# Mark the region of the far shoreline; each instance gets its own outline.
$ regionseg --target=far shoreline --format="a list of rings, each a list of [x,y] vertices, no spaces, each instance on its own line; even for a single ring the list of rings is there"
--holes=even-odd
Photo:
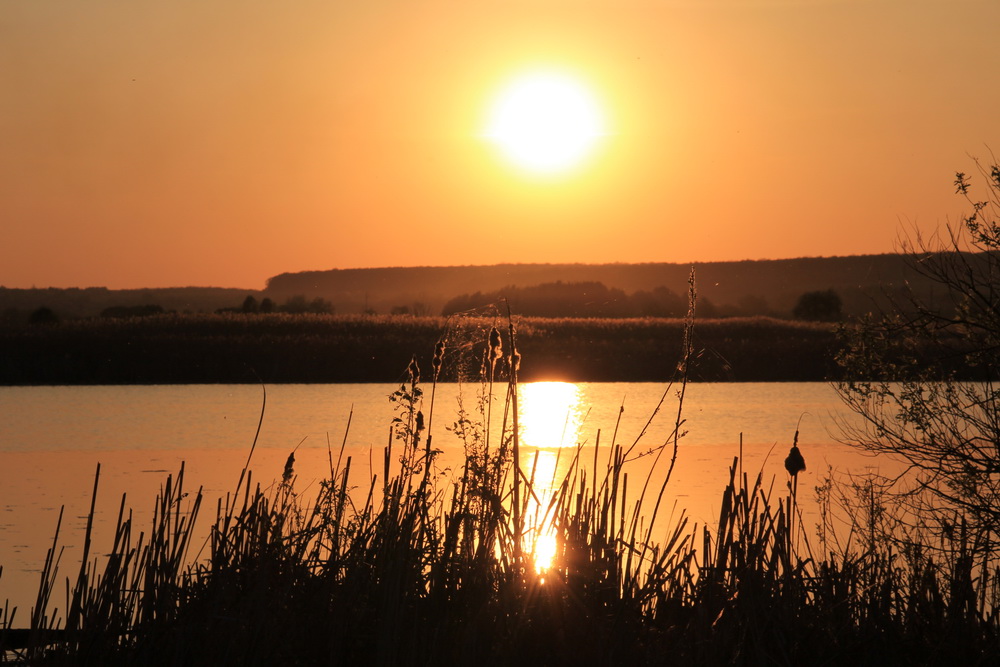
[[[0,386],[74,385],[391,383],[401,381],[412,358],[429,375],[434,347],[441,339],[450,350],[463,350],[462,361],[442,367],[441,382],[477,376],[488,331],[495,325],[504,339],[503,351],[510,351],[509,323],[489,318],[317,315],[167,314],[136,318],[71,320],[51,324],[0,328]],[[677,318],[605,319],[538,318],[514,318],[516,346],[520,356],[519,381],[560,380],[582,382],[664,382],[674,376],[680,356],[685,320]],[[695,320],[692,333],[696,358],[688,378],[694,382],[823,382],[837,378],[836,354],[840,346],[835,324],[753,317]]]

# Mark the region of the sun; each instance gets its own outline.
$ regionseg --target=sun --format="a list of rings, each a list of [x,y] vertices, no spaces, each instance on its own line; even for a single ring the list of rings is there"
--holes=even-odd
[[[501,89],[491,104],[485,131],[486,138],[495,145],[503,157],[517,167],[531,173],[546,175],[560,174],[579,166],[590,156],[606,134],[604,115],[596,98],[584,83],[571,75],[555,71],[534,71],[516,76]]]

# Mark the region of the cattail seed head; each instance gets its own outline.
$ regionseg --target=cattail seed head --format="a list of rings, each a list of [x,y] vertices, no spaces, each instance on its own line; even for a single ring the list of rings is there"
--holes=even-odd
[[[418,365],[415,354],[412,358],[407,370],[410,377],[411,385],[416,385],[419,381],[420,375],[420,371]]]
[[[803,457],[797,445],[793,444],[787,457],[784,462],[785,467],[789,474],[794,477],[800,472],[806,469],[806,465]]]
[[[489,336],[489,357],[491,362],[495,362],[502,355],[502,343],[500,334],[496,327],[492,327]]]
[[[442,365],[443,357],[445,349],[445,344],[443,340],[439,340],[436,344],[432,361],[432,366],[436,375],[439,372]]]

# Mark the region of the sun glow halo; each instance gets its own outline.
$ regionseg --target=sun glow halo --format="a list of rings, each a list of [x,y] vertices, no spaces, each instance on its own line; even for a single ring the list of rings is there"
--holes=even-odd
[[[584,84],[570,75],[552,71],[536,71],[516,77],[501,90],[491,106],[485,134],[505,158],[519,168],[537,174],[553,174],[565,172],[581,164],[593,151],[606,133],[604,117],[596,98]]]

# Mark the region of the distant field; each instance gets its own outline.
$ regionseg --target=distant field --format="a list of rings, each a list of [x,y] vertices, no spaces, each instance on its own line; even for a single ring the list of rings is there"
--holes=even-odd
[[[444,336],[448,348],[442,379],[454,380],[463,372],[475,377],[488,330],[494,321],[481,318],[408,317],[344,315],[182,315],[168,314],[141,318],[72,320],[46,325],[0,327],[0,384],[109,384],[287,382],[392,382],[402,377],[413,354],[427,375],[435,343]],[[522,380],[557,379],[584,381],[658,381],[670,378],[679,356],[684,322],[676,319],[569,319],[515,318]],[[697,381],[819,381],[832,378],[837,339],[832,325],[795,322],[760,317],[696,321],[693,343],[699,358],[691,376]],[[509,350],[506,321],[495,322],[504,336],[504,350]]]

